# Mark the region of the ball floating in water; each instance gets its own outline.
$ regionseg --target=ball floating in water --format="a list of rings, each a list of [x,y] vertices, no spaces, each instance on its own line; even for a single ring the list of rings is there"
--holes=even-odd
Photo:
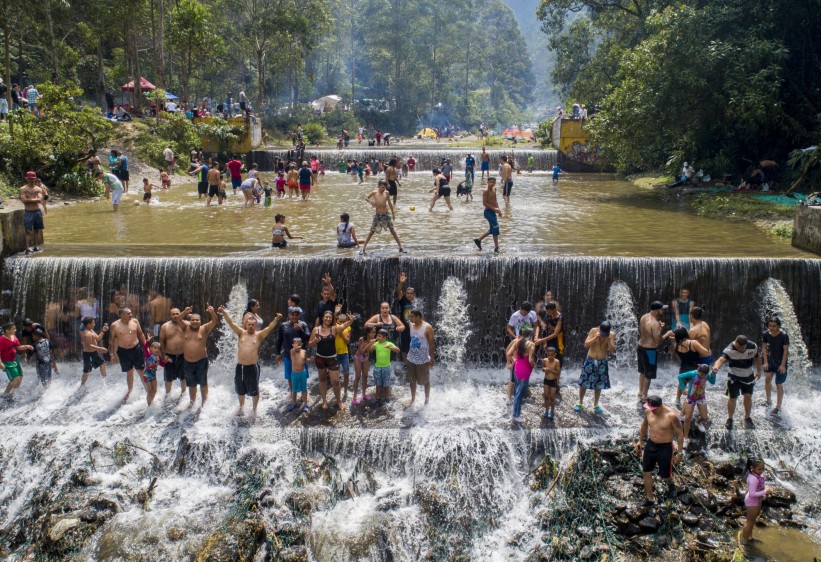
[[[416,207],[414,206],[412,206],[408,209],[410,209],[410,211],[415,211]]]

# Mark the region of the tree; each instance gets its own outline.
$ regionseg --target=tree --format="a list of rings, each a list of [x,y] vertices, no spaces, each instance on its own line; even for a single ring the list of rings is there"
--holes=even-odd
[[[168,32],[169,45],[177,54],[180,60],[180,78],[182,86],[182,99],[190,100],[190,87],[191,83],[207,59],[212,58],[220,53],[222,49],[222,42],[219,36],[214,31],[216,26],[207,7],[195,0],[182,0],[171,10]]]

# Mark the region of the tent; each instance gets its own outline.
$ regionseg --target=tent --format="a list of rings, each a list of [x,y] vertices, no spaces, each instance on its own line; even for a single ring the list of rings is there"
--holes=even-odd
[[[174,100],[179,99],[178,96],[175,95],[169,92],[166,92],[165,94],[165,98],[168,100]]]
[[[423,128],[416,134],[417,138],[437,138],[436,132],[431,128]]]
[[[311,102],[311,107],[316,111],[324,112],[335,111],[337,104],[343,99],[337,95],[326,95],[315,100]]]
[[[532,130],[520,130],[518,126],[513,125],[509,127],[502,132],[501,137],[505,139],[512,139],[516,138],[523,139],[530,139],[534,136]]]
[[[148,91],[155,90],[156,86],[151,83],[146,79],[144,77],[140,77],[140,87],[141,91]],[[135,88],[134,87],[134,82],[133,80],[121,86],[121,90],[124,92],[133,92]]]

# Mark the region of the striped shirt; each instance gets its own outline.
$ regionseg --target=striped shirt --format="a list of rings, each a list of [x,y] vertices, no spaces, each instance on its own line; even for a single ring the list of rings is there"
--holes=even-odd
[[[722,355],[727,361],[731,377],[745,379],[753,376],[754,373],[755,359],[758,353],[758,347],[752,342],[748,342],[746,348],[742,351],[738,350],[732,342],[723,350]]]

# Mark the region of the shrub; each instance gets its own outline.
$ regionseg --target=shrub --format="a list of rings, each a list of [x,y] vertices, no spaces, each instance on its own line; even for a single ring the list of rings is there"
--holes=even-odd
[[[328,134],[324,126],[318,122],[309,122],[303,126],[303,130],[305,137],[305,141],[306,145],[311,144],[320,144],[327,138]]]

